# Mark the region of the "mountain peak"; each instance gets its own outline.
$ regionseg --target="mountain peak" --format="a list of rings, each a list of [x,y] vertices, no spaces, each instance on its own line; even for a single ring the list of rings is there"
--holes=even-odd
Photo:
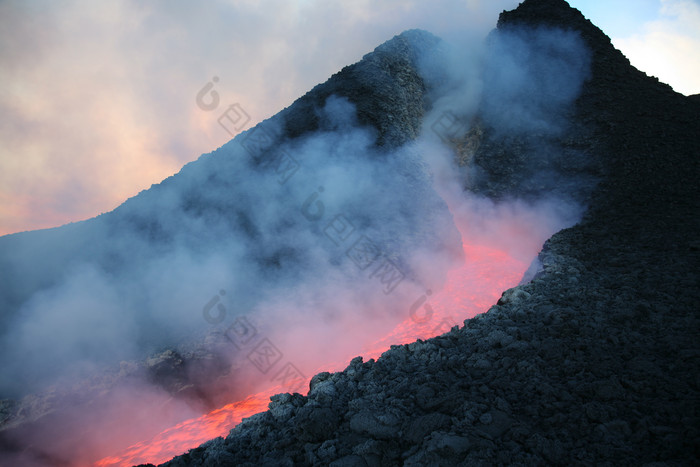
[[[626,57],[614,47],[610,39],[606,34],[583,15],[579,10],[572,7],[564,0],[525,0],[516,9],[509,11],[503,11],[499,16],[497,24],[498,31],[521,27],[535,27],[556,28],[578,32],[592,53],[592,74],[594,79],[599,79],[618,82],[635,81],[643,86],[651,84],[656,87],[659,83],[657,79],[653,79],[654,83],[639,83],[647,78],[646,74],[634,68]],[[665,89],[670,91],[670,86],[664,84]]]
[[[441,39],[424,30],[413,29],[405,31],[380,45],[356,63],[345,67],[325,82],[316,86],[282,112],[286,136],[294,138],[319,128],[319,121],[316,110],[323,107],[327,98],[332,95],[345,98],[356,107],[358,123],[377,131],[377,146],[396,147],[417,136],[424,111],[423,95],[425,87],[418,70],[419,57],[437,46]]]
[[[431,33],[421,29],[409,29],[397,35],[375,48],[373,52],[367,54],[362,58],[370,58],[374,55],[383,56],[403,56],[409,58],[413,61],[416,61],[421,53],[429,50],[437,45],[440,39]]]
[[[571,6],[564,0],[525,0],[516,9],[508,11],[503,11],[499,16],[497,27],[501,27],[510,23],[519,22],[523,22],[532,25],[544,24],[561,26],[566,25],[573,25],[586,21],[581,12]]]
[[[539,26],[554,27],[579,31],[591,48],[612,47],[611,41],[605,33],[584,17],[580,11],[572,7],[564,0],[525,0],[516,9],[509,11],[503,11],[499,16],[497,29],[505,29],[510,27],[525,26],[535,27]]]

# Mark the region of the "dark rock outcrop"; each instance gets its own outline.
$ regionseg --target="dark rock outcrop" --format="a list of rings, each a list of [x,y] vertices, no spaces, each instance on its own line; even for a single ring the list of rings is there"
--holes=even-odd
[[[418,134],[425,109],[424,95],[425,85],[418,71],[420,58],[438,45],[439,39],[427,32],[419,30],[409,30],[376,48],[372,53],[365,55],[360,62],[346,67],[334,75],[326,82],[315,87],[280,114],[284,119],[285,136],[294,137],[319,129],[319,119],[316,110],[322,107],[329,96],[334,95],[345,97],[357,107],[358,123],[377,130],[377,142],[379,146],[397,147],[415,138]]]

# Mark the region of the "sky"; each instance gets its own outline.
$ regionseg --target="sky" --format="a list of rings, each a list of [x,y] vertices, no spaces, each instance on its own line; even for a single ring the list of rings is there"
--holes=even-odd
[[[222,145],[239,132],[272,115],[347,65],[355,62],[378,45],[406,29],[421,27],[449,40],[478,40],[495,26],[499,11],[516,7],[518,0],[369,1],[217,0],[205,3],[174,0],[91,2],[84,0],[0,0],[0,235],[62,225],[110,211],[127,199],[178,171],[186,163]],[[700,94],[700,4],[699,0],[571,0],[571,4],[606,32],[636,67],[664,81],[683,94]]]

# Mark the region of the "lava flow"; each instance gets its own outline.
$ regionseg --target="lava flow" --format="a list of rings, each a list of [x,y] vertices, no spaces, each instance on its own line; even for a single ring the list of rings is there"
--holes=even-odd
[[[528,265],[502,250],[481,244],[464,242],[466,229],[460,229],[463,233],[464,265],[449,272],[446,284],[441,291],[427,292],[414,303],[407,318],[396,326],[390,333],[363,349],[358,349],[365,359],[376,358],[391,345],[408,343],[420,338],[425,339],[446,332],[453,326],[488,309],[500,296],[503,291],[516,285],[522,277]],[[150,439],[134,445],[113,456],[102,459],[95,465],[102,466],[123,466],[144,463],[161,463],[212,438],[223,436],[243,419],[266,409],[271,395],[288,390],[279,386],[270,385],[266,390],[250,395],[243,400],[226,405],[198,418],[186,421],[164,431]],[[342,371],[349,360],[357,355],[357,351],[342,362],[318,362],[318,371]]]
[[[183,422],[160,433],[151,439],[131,446],[115,456],[103,458],[94,465],[98,466],[127,466],[148,462],[160,462],[165,461],[172,457],[206,441],[226,433],[244,418],[265,410],[270,396],[282,391],[280,387],[273,387],[267,391],[252,395],[241,401],[234,402],[200,417]]]

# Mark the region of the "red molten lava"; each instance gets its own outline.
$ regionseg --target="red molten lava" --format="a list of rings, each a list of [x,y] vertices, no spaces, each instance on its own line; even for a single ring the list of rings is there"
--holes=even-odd
[[[270,396],[281,391],[278,387],[262,393],[252,395],[241,401],[234,402],[200,417],[183,422],[158,434],[151,439],[131,446],[116,456],[106,457],[95,463],[96,466],[129,466],[149,462],[163,462],[192,447],[224,434],[244,418],[265,410]]]
[[[460,324],[465,320],[485,311],[497,301],[503,291],[517,285],[527,268],[526,264],[498,250],[482,245],[463,244],[465,263],[460,267],[449,272],[447,282],[442,291],[429,297],[419,306],[413,315],[398,325],[391,333],[374,343],[364,354],[365,358],[376,358],[391,345],[397,345],[409,343],[419,339],[426,339],[447,332],[454,326]]]
[[[463,265],[449,273],[447,282],[443,289],[417,298],[407,319],[397,325],[390,333],[362,350],[364,359],[376,358],[394,344],[402,344],[439,335],[466,319],[486,311],[500,296],[503,291],[518,284],[528,265],[495,247],[463,241],[465,261]],[[226,405],[203,416],[183,422],[158,434],[152,438],[134,445],[113,456],[102,459],[95,465],[102,466],[125,466],[143,463],[157,463],[164,462],[212,438],[223,436],[243,419],[266,409],[270,396],[287,390],[279,386],[272,386],[265,390],[249,396],[243,400]],[[346,361],[338,363],[318,361],[318,371],[341,371],[355,354],[347,355]]]

